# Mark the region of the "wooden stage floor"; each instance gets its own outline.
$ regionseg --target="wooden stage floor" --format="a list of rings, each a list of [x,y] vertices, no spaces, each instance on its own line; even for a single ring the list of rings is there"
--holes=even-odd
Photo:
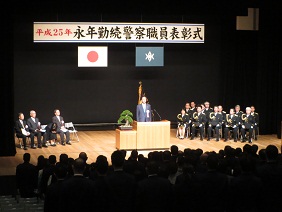
[[[86,152],[88,156],[87,162],[91,163],[96,161],[97,156],[102,155],[106,156],[111,164],[110,157],[112,152],[116,150],[115,135],[115,130],[104,130],[102,131],[79,131],[78,134],[80,141],[73,140],[71,145],[61,146],[63,145],[58,145],[54,147],[49,146],[48,148],[36,149],[30,149],[26,150],[20,149],[16,139],[16,148],[17,154],[14,156],[4,157],[0,157],[0,176],[7,175],[15,175],[15,169],[18,164],[23,162],[22,158],[25,152],[29,152],[31,155],[31,163],[36,165],[38,156],[42,155],[47,158],[52,154],[56,156],[58,161],[60,154],[65,153],[69,155],[69,157],[77,158],[80,152]],[[196,149],[199,148],[203,149],[203,151],[213,151],[217,152],[221,149],[225,149],[224,148],[227,144],[235,148],[239,147],[242,148],[245,144],[245,143],[229,141],[225,142],[221,139],[218,143],[214,140],[208,141],[207,140],[201,141],[197,137],[195,140],[185,139],[181,140],[176,137],[176,129],[171,129],[170,141],[170,145],[177,145],[182,152],[186,148]],[[257,144],[260,149],[266,148],[267,145],[272,144],[278,147],[280,153],[281,151],[281,139],[278,139],[276,135],[260,135],[257,141],[254,141],[253,144]],[[148,150],[144,151],[138,150],[138,153],[143,155],[147,157],[148,153],[155,150]],[[127,157],[129,156],[131,151],[129,149],[127,152]],[[157,150],[162,152],[163,150]]]

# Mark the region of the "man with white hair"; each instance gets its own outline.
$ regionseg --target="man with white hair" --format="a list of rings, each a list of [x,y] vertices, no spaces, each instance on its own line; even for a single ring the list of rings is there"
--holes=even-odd
[[[242,142],[246,142],[246,133],[248,130],[249,134],[248,139],[249,143],[252,143],[252,135],[255,122],[254,116],[252,115],[251,114],[251,109],[250,107],[246,107],[246,113],[243,113],[241,117],[242,124],[241,133],[241,134],[243,138]]]

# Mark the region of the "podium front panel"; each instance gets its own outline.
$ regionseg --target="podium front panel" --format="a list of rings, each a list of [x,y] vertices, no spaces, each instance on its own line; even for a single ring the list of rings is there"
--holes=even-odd
[[[166,149],[170,148],[170,121],[164,120],[165,121],[147,122],[138,122],[134,121],[133,125],[133,129],[137,131],[137,139],[136,143],[137,149]]]

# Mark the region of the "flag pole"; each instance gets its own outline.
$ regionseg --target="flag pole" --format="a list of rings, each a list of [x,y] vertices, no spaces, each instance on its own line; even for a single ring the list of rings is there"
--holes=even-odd
[[[139,81],[138,95],[138,104],[140,104],[142,96],[142,83],[143,82]]]

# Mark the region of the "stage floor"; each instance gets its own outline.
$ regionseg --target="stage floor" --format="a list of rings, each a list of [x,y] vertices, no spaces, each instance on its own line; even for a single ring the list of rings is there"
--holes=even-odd
[[[0,176],[7,175],[15,175],[15,169],[18,164],[23,162],[23,155],[26,151],[31,154],[31,163],[36,165],[38,156],[42,155],[47,158],[52,154],[56,156],[58,161],[60,154],[65,153],[70,157],[77,158],[80,152],[86,152],[88,156],[87,162],[91,163],[96,161],[97,156],[102,155],[106,156],[111,164],[110,157],[112,152],[116,150],[116,137],[115,130],[106,130],[101,131],[78,131],[79,141],[75,141],[75,136],[72,141],[72,145],[65,145],[67,146],[58,145],[54,147],[49,146],[48,148],[36,149],[32,149],[24,150],[19,148],[18,140],[15,140],[16,144],[16,149],[17,153],[15,156],[5,157],[0,157]],[[186,148],[196,149],[199,148],[203,149],[203,151],[213,151],[217,152],[222,149],[228,144],[234,148],[240,147],[241,149],[246,143],[237,142],[229,141],[225,142],[221,139],[218,143],[214,140],[209,141],[205,140],[201,141],[197,137],[195,140],[185,139],[181,140],[181,139],[176,138],[176,129],[171,129],[170,141],[170,145],[177,145],[182,152]],[[280,153],[281,151],[281,139],[278,139],[276,135],[260,135],[257,141],[255,141],[252,143],[258,145],[259,149],[264,149],[267,145],[272,144],[278,147]],[[154,149],[155,150],[138,150],[138,153],[143,155],[147,157],[148,153],[152,151],[159,151]],[[129,149],[127,152],[127,157],[129,156],[131,151]]]

